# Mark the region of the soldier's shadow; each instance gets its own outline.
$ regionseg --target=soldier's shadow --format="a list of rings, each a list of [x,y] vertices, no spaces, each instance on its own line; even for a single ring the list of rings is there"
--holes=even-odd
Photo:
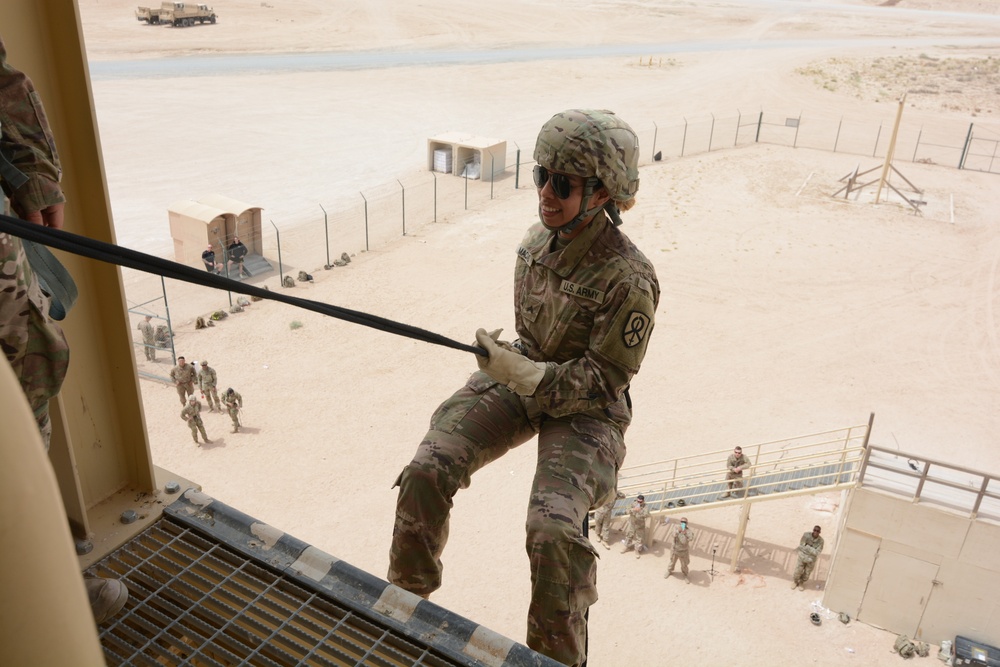
[[[221,437],[217,437],[212,439],[210,443],[201,443],[200,448],[204,450],[209,450],[218,448],[222,448],[226,447],[225,438]]]

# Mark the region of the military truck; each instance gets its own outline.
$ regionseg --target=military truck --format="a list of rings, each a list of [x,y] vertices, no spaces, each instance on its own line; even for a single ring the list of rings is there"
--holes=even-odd
[[[141,22],[144,21],[151,25],[159,24],[160,20],[160,8],[143,7],[141,6],[135,10],[136,19]]]
[[[199,23],[216,23],[217,17],[213,9],[205,4],[195,4],[183,2],[162,2],[159,18],[160,22],[176,27],[185,27]]]

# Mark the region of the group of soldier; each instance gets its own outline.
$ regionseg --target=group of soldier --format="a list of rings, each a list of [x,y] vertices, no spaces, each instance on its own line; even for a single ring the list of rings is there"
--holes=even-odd
[[[824,545],[820,526],[816,525],[811,532],[804,532],[797,548],[797,563],[793,576],[792,589],[804,590],[804,586],[812,572]],[[646,551],[646,524],[650,511],[641,493],[626,511],[627,521],[621,554],[634,550],[637,559]],[[679,562],[682,578],[690,585],[689,571],[690,549],[694,536],[688,525],[686,517],[682,517],[672,533],[670,564],[663,578],[670,578]],[[606,549],[611,550],[610,534],[614,507],[618,501],[625,498],[625,494],[619,491],[616,496],[594,512],[594,530],[598,542]]]
[[[641,493],[629,507],[626,513],[628,521],[621,551],[623,554],[634,550],[637,559],[646,551],[646,524],[650,511]],[[681,572],[686,582],[690,583],[689,575],[690,545],[693,540],[693,535],[688,526],[686,517],[682,517],[672,536],[671,558],[668,570],[663,576],[667,578],[672,575],[678,562],[680,562]],[[616,497],[594,512],[596,540],[606,549],[611,550],[610,534],[614,507],[617,501],[625,498],[625,494],[618,492]]]
[[[194,364],[187,364],[185,357],[180,356],[170,373],[170,378],[174,382],[182,408],[180,416],[189,426],[193,440],[199,447],[198,433],[206,444],[211,442],[208,438],[201,415],[202,405],[195,393],[196,383],[211,412],[222,412],[224,406],[232,421],[232,433],[238,433],[241,425],[239,417],[243,402],[241,394],[230,387],[220,396],[217,391],[218,376],[216,370],[208,365],[208,360],[201,360],[200,369],[195,370]]]

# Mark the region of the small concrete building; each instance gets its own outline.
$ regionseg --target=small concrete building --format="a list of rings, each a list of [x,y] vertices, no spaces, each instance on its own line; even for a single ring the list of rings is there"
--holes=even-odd
[[[428,170],[449,173],[457,176],[465,176],[469,178],[493,181],[498,175],[503,173],[506,167],[506,141],[457,133],[446,133],[428,139]]]

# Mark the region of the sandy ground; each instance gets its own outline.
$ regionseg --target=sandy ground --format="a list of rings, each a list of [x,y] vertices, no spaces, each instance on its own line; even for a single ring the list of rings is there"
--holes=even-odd
[[[288,0],[216,2],[220,23],[183,30],[138,24],[122,0],[80,0],[86,40],[95,68],[93,85],[118,241],[133,248],[170,255],[166,205],[216,191],[263,206],[289,237],[285,261],[316,275],[294,294],[384,316],[469,342],[478,326],[513,328],[511,271],[517,242],[535,216],[535,192],[505,183],[495,199],[432,223],[408,220],[408,236],[358,254],[348,267],[324,272],[313,241],[295,231],[325,208],[355,205],[357,193],[423,170],[428,137],[450,130],[503,138],[530,154],[536,130],[554,111],[573,106],[611,107],[642,131],[683,118],[764,108],[892,119],[896,97],[910,89],[908,119],[967,123],[1000,108],[1000,94],[988,70],[955,93],[886,76],[882,87],[830,86],[874,62],[997,62],[995,4],[973,1],[830,4],[815,2],[515,2],[462,6],[437,0],[415,3]],[[1000,257],[998,176],[923,164],[899,165],[929,203],[922,218],[895,204],[871,205],[830,200],[843,175],[870,158],[756,145],[644,166],[638,206],[626,215],[624,229],[655,263],[664,292],[649,353],[632,391],[636,417],[628,436],[627,466],[864,423],[875,412],[873,443],[988,471],[1000,411],[997,270]],[[202,484],[207,493],[377,575],[386,570],[395,494],[389,487],[425,432],[430,413],[475,367],[469,356],[263,301],[205,331],[194,330],[193,317],[228,304],[225,293],[168,283],[178,353],[208,360],[246,399],[243,433],[229,434],[227,416],[206,415],[211,446],[193,447],[173,389],[148,380],[141,387],[155,463]],[[591,664],[896,665],[892,634],[860,623],[811,625],[807,615],[822,595],[843,497],[836,493],[755,505],[739,573],[729,572],[730,551],[719,552],[712,577],[710,544],[730,544],[738,524],[737,509],[704,510],[688,516],[697,535],[691,585],[662,578],[669,558],[661,525],[651,554],[640,559],[601,550],[599,602],[591,609]],[[434,601],[521,642],[529,591],[522,522],[533,469],[533,445],[526,444],[484,470],[456,500],[444,584]],[[237,53],[320,51],[426,53],[568,47],[582,44],[595,48],[626,45],[634,52],[592,58],[547,56],[525,61],[286,73],[143,78],[101,77],[95,62]],[[807,592],[789,591],[796,541],[815,522],[824,527],[827,555]],[[160,280],[126,271],[127,297],[133,305],[156,295]],[[142,130],[180,120],[204,129],[195,142]],[[140,371],[166,374],[169,365],[136,360]]]

